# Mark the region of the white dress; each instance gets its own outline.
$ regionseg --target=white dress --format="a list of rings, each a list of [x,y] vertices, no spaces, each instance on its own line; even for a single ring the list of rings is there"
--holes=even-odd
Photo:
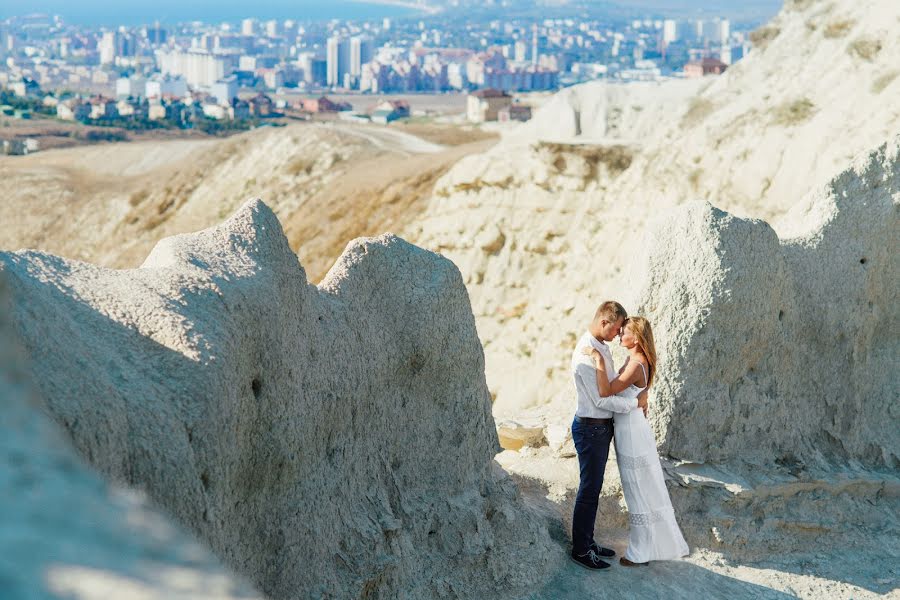
[[[617,460],[621,481],[629,515],[629,543],[624,557],[635,563],[679,558],[689,554],[689,548],[677,524],[658,455],[654,435],[649,423],[640,408],[627,413],[614,413],[614,435]],[[621,393],[637,396],[642,389],[632,385]]]

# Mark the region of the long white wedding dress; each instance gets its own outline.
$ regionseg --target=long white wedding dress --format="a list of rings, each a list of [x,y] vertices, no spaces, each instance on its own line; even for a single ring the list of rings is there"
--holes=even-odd
[[[625,498],[629,514],[629,545],[624,557],[635,563],[679,558],[689,554],[688,546],[675,519],[674,511],[665,483],[652,429],[641,409],[634,409],[630,413],[614,413],[614,433],[616,456]],[[643,389],[632,385],[620,394],[637,396]],[[644,382],[648,381],[644,371]]]

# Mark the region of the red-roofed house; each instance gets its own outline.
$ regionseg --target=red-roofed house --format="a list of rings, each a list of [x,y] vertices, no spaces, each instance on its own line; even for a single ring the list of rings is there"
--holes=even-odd
[[[687,78],[699,78],[711,74],[721,74],[727,69],[727,65],[723,62],[714,58],[705,57],[699,60],[688,62],[684,68],[684,73]]]

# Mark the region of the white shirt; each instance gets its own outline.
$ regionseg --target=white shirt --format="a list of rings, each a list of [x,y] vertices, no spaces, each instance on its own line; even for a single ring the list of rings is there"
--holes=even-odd
[[[576,390],[577,400],[576,416],[592,418],[612,418],[614,413],[627,413],[636,408],[638,404],[637,398],[617,395],[603,398],[600,395],[596,379],[596,371],[591,356],[584,354],[582,350],[587,347],[592,347],[598,349],[603,357],[607,375],[610,381],[618,377],[609,347],[603,342],[596,339],[589,332],[585,332],[579,340],[572,355],[571,368]]]

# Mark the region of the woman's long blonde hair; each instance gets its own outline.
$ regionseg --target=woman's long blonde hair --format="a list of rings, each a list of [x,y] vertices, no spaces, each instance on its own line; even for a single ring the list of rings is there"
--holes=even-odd
[[[638,345],[648,362],[649,366],[647,377],[646,387],[650,387],[655,377],[657,358],[656,350],[651,326],[648,319],[638,316],[628,318],[625,325],[635,337]]]

